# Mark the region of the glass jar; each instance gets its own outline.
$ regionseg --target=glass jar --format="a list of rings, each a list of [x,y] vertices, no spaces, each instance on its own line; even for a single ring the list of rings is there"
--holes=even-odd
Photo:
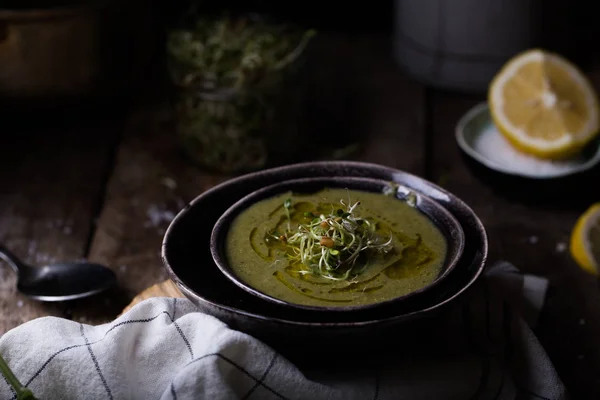
[[[211,170],[224,173],[238,173],[251,171],[291,161],[298,158],[302,151],[300,131],[303,119],[305,105],[306,49],[311,35],[305,35],[298,45],[273,68],[261,70],[239,85],[223,86],[208,74],[188,85],[177,84],[174,111],[176,128],[186,154],[196,163]],[[191,70],[190,77],[196,72]]]

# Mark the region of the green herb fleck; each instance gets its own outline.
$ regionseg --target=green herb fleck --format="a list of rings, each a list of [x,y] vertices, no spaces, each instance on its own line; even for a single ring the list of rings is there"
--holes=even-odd
[[[415,193],[411,191],[407,194],[406,199],[407,204],[412,207],[415,207],[417,203],[417,197]]]
[[[399,186],[397,183],[393,182],[388,182],[388,186],[385,187],[382,194],[393,197],[397,196],[398,190],[399,190]]]

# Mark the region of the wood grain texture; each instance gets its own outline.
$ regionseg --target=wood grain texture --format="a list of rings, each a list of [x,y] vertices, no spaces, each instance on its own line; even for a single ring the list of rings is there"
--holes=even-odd
[[[323,35],[315,44],[309,61],[312,72],[310,98],[314,111],[311,115],[310,128],[323,136],[333,135],[349,137],[360,142],[360,152],[351,156],[355,159],[378,163],[423,175],[425,170],[424,99],[424,88],[404,75],[392,57],[391,44],[387,37],[376,35]]]
[[[153,284],[164,281],[167,276],[160,259],[160,247],[165,230],[174,216],[183,206],[197,195],[223,179],[205,174],[186,162],[178,150],[177,141],[172,132],[160,124],[164,108],[159,105],[154,108],[145,108],[133,114],[125,127],[124,139],[119,147],[114,170],[108,182],[105,201],[91,244],[89,258],[111,266],[117,274],[120,290],[118,310],[91,310],[82,308],[74,317],[83,317],[90,323],[105,322],[113,318],[136,295]]]
[[[181,153],[164,103],[157,101],[142,106],[129,117],[113,164],[110,156],[122,126],[116,120],[75,125],[46,125],[30,130],[4,130],[0,157],[0,240],[27,261],[38,264],[55,260],[84,258],[111,266],[118,275],[120,289],[97,298],[66,304],[47,305],[31,302],[16,293],[14,276],[6,267],[0,268],[0,333],[38,316],[57,315],[89,323],[107,322],[149,296],[182,296],[167,278],[159,257],[160,245],[165,230],[175,213],[197,195],[229,177],[203,171],[188,162]],[[565,250],[572,227],[583,207],[537,206],[506,199],[488,183],[476,178],[462,160],[454,139],[455,124],[462,114],[482,99],[446,93],[428,92],[404,76],[392,59],[388,39],[380,36],[330,34],[326,33],[316,42],[311,59],[311,101],[314,105],[309,126],[322,136],[340,133],[361,141],[361,151],[351,157],[410,171],[440,184],[464,199],[482,219],[490,235],[490,260],[506,259],[525,271],[548,277],[552,281],[549,296],[537,333],[574,398],[600,398],[600,382],[594,373],[600,369],[600,293],[597,280],[576,267]],[[598,201],[600,186],[590,183],[589,201]],[[600,88],[600,68],[591,73],[593,83]],[[114,165],[107,184],[103,188],[104,174]],[[101,211],[95,220],[100,203]]]
[[[123,309],[122,314],[126,313],[128,311],[133,307],[141,302],[150,298],[159,297],[171,297],[182,298],[184,297],[175,284],[171,280],[168,280],[155,284],[144,290],[133,298],[129,305]]]
[[[466,111],[483,99],[450,94],[434,94],[431,105],[433,160],[432,179],[460,197],[470,205],[482,220],[489,234],[490,248],[490,262],[502,259],[509,261],[524,271],[549,278],[551,283],[548,298],[536,332],[574,398],[600,398],[600,383],[596,373],[600,368],[600,349],[597,345],[600,334],[600,293],[596,279],[580,270],[571,259],[567,247],[572,227],[583,209],[578,207],[531,205],[505,199],[494,187],[493,182],[485,182],[475,177],[463,161],[454,138],[455,124]],[[591,185],[589,202],[597,198]]]
[[[26,127],[21,123],[3,131],[3,143],[0,149],[0,241],[25,261],[38,266],[55,261],[83,259],[86,254],[88,240],[104,183],[104,176],[110,160],[109,154],[120,129],[120,121],[107,121],[91,125],[84,123],[67,124],[54,120],[44,121]],[[37,317],[51,315],[69,318],[73,304],[45,304],[27,299],[16,291],[16,275],[3,263],[0,267],[0,334],[22,323]]]

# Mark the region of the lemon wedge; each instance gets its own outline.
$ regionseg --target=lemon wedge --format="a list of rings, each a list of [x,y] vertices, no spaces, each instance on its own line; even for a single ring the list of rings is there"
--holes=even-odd
[[[545,159],[561,159],[574,155],[596,136],[599,128],[598,99],[594,89],[585,76],[575,65],[559,55],[541,50],[535,49],[520,54],[508,61],[494,78],[489,88],[488,97],[492,117],[498,129],[515,147],[523,152]]]
[[[571,255],[580,267],[595,274],[600,274],[600,203],[597,203],[592,206],[583,214],[579,217],[572,232],[570,247]]]

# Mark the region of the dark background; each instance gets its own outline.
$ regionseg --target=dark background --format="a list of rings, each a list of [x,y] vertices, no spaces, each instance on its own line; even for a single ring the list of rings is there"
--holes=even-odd
[[[366,34],[392,34],[394,29],[394,0],[386,0],[366,2],[334,2],[309,0],[305,1],[228,0],[215,2],[201,2],[204,9],[217,11],[222,10],[269,13],[282,20],[289,21],[327,31],[339,31]],[[531,2],[542,1],[542,22],[543,36],[538,43],[542,47],[562,53],[578,62],[588,62],[597,57],[597,41],[600,37],[600,24],[597,24],[594,2],[586,2],[581,0],[568,2],[557,0],[522,0]],[[167,14],[171,17],[184,10],[189,2],[178,0],[165,6]],[[451,4],[453,0],[446,0]]]
[[[107,48],[107,58],[113,60],[116,67],[112,81],[121,80],[123,84],[116,97],[111,95],[109,103],[115,106],[119,103],[129,104],[127,97],[150,85],[166,78],[164,44],[166,31],[179,23],[180,16],[189,6],[191,0],[130,0],[124,1],[106,0],[0,0],[0,16],[3,10],[57,7],[66,5],[91,3],[95,1],[113,3],[120,14],[119,24],[112,27],[117,40]],[[359,2],[330,2],[309,0],[303,1],[228,0],[224,1],[195,1],[205,13],[217,13],[225,11],[232,13],[255,12],[270,15],[276,20],[296,23],[304,27],[315,28],[322,32],[335,32],[353,35],[375,35],[391,37],[394,31],[395,1],[391,0],[372,1],[367,3]],[[522,0],[531,2],[542,2],[542,13],[539,17],[542,28],[542,34],[538,41],[538,46],[564,55],[585,70],[593,62],[599,59],[600,52],[596,51],[600,32],[600,24],[595,23],[594,2],[549,0]],[[149,60],[136,64],[127,60],[133,47],[142,48],[152,54]],[[392,50],[391,40],[388,45],[391,54]],[[3,27],[0,17],[0,35]],[[11,99],[3,103],[16,103]],[[127,72],[118,68],[129,68]]]
[[[394,1],[349,2],[303,1],[204,1],[207,11],[267,11],[283,21],[292,21],[323,31],[311,61],[315,94],[309,103],[316,109],[311,119],[324,138],[338,132],[364,140],[363,151],[356,159],[375,162],[415,173],[450,190],[468,203],[482,219],[490,236],[490,260],[507,259],[525,271],[550,278],[551,288],[537,334],[574,399],[600,399],[600,381],[596,372],[600,370],[600,296],[597,279],[576,267],[567,251],[557,252],[557,244],[566,245],[574,223],[588,205],[599,199],[597,180],[589,180],[583,188],[590,193],[584,204],[572,209],[563,204],[551,208],[502,198],[508,193],[521,197],[517,190],[500,191],[486,179],[478,179],[463,161],[453,136],[457,120],[485,97],[425,88],[404,75],[392,56],[391,38],[394,18]],[[187,201],[226,178],[202,171],[180,156],[173,130],[163,124],[161,107],[142,107],[132,111],[114,112],[118,102],[113,97],[107,106],[97,107],[95,119],[70,106],[50,115],[65,121],[51,122],[33,108],[27,108],[27,119],[12,113],[14,127],[6,115],[0,115],[2,143],[0,147],[0,241],[32,264],[41,265],[49,258],[67,260],[87,258],[116,268],[128,296],[125,300],[109,299],[113,303],[42,306],[19,297],[12,273],[0,281],[0,333],[38,316],[54,315],[79,320],[102,322],[114,317],[133,296],[149,286],[167,279],[157,253],[165,226],[145,228],[149,207],[163,205],[173,212],[179,211],[177,200]],[[107,59],[126,58],[136,43],[155,48],[154,61],[137,64],[122,63],[137,80],[137,98],[151,102],[153,97],[138,94],[154,87],[156,82],[148,78],[164,54],[164,33],[187,4],[179,0],[121,0],[130,10],[120,14],[119,40],[107,47]],[[541,46],[565,55],[587,71],[595,87],[600,89],[600,70],[586,66],[599,57],[597,17],[591,1],[523,0],[543,2]],[[0,12],[9,7],[29,8],[35,4],[30,0],[0,0]],[[166,176],[177,180],[177,191],[171,191],[161,183]],[[58,4],[57,0],[36,0],[36,6]],[[558,192],[557,201],[565,200],[564,192]]]

